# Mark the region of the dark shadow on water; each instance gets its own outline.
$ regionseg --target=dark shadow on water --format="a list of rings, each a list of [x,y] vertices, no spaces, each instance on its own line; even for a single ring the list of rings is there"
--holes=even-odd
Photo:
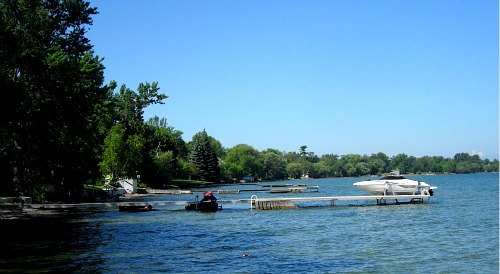
[[[86,226],[81,221],[81,214],[67,216],[59,216],[13,219],[0,219],[0,272],[18,272],[23,273],[38,272],[52,272],[67,271],[71,258],[83,248],[88,248],[88,244],[92,242],[88,240],[94,232],[82,228]],[[82,237],[82,235],[89,235],[89,237]]]

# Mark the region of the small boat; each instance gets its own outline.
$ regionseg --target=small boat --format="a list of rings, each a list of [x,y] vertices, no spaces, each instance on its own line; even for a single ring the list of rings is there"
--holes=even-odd
[[[186,210],[193,210],[207,212],[214,212],[220,209],[218,203],[214,201],[200,201],[202,202],[192,203],[190,204],[185,207]]]
[[[124,212],[139,212],[150,211],[152,210],[152,206],[150,205],[143,206],[145,205],[136,206],[132,205],[124,206],[120,205],[122,206],[119,206],[119,211]]]
[[[353,185],[366,192],[373,195],[428,195],[432,196],[434,191],[438,187],[431,186],[427,183],[409,179],[404,177],[399,174],[399,171],[392,171],[391,175],[383,177],[377,180],[368,180],[354,183]]]
[[[207,191],[203,193],[204,198],[200,201],[198,201],[198,196],[196,196],[196,198],[195,202],[190,204],[185,207],[186,210],[193,210],[207,212],[214,212],[222,208],[218,205],[216,197],[213,195],[212,191]]]

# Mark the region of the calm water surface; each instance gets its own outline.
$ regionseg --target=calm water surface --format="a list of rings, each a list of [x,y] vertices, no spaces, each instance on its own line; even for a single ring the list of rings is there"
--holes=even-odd
[[[13,222],[2,226],[0,266],[1,272],[138,273],[168,272],[173,273],[197,273],[204,271],[219,273],[275,273],[279,272],[318,273],[499,273],[499,180],[498,173],[490,174],[421,176],[412,177],[439,187],[430,203],[378,206],[372,201],[356,201],[340,202],[334,207],[327,202],[301,202],[298,209],[264,211],[250,210],[248,204],[227,204],[222,211],[214,213],[188,212],[181,206],[156,207],[154,211],[141,213],[125,213],[114,210],[94,213],[67,220]],[[319,192],[295,194],[269,194],[265,192],[219,195],[218,199],[248,199],[253,194],[263,197],[304,196],[366,195],[352,185],[361,178],[312,180],[299,182],[319,186]],[[148,198],[144,200],[191,200],[195,195],[177,195]],[[217,188],[257,188],[257,186],[232,186]]]

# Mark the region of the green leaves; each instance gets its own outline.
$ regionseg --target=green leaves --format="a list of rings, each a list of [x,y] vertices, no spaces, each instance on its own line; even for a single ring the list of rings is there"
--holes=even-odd
[[[193,179],[204,181],[215,182],[213,183],[219,182],[220,178],[220,170],[217,156],[213,147],[210,142],[210,138],[204,129],[203,131],[198,133],[193,136],[193,141],[192,148],[191,152],[189,156],[189,161],[193,167]]]
[[[230,149],[227,154],[224,160],[226,164],[228,169],[232,175],[232,177],[236,179],[240,179],[247,176],[256,177],[260,175],[262,167],[262,159],[260,155],[259,151],[248,145],[244,144],[239,144]]]
[[[69,192],[77,191],[82,188],[81,182],[98,175],[97,155],[103,140],[101,127],[96,125],[99,121],[98,105],[104,105],[107,92],[103,87],[103,68],[101,61],[89,50],[93,47],[85,37],[85,25],[92,23],[90,16],[96,13],[95,9],[89,7],[89,3],[80,0],[58,1],[30,1],[11,0],[0,3],[0,89],[2,93],[2,110],[9,114],[2,117],[0,146],[4,152],[0,159],[6,181],[17,182],[8,186],[7,192],[21,192],[27,195],[33,193],[39,182],[49,183],[55,186],[55,192],[60,195],[59,199],[65,199]]]
[[[131,135],[127,136],[125,133],[125,128],[122,124],[118,124],[113,126],[104,143],[104,150],[101,161],[99,165],[103,174],[111,175],[114,180],[124,177],[134,177],[141,163],[143,162],[142,151],[145,145],[145,139],[140,135]]]
[[[137,89],[138,91],[138,104],[139,108],[143,109],[147,106],[153,104],[164,104],[163,100],[169,97],[167,96],[158,92],[160,88],[158,86],[158,82],[156,82],[150,83],[146,82],[144,83],[140,83]]]
[[[147,82],[139,84],[137,92],[135,92],[124,85],[122,85],[118,93],[114,95],[114,98],[116,103],[119,123],[124,124],[128,133],[130,134],[143,133],[144,118],[143,115],[146,107],[152,104],[163,104],[164,99],[168,98],[168,96],[159,93],[159,89],[157,82],[149,83]]]

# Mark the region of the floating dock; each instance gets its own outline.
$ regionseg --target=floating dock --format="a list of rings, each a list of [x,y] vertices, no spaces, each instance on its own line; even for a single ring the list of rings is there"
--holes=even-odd
[[[370,200],[375,201],[377,205],[384,205],[388,204],[387,201],[392,201],[396,204],[409,203],[423,203],[430,200],[430,195],[384,195],[378,196],[374,195],[356,196],[335,196],[313,197],[293,197],[259,198],[254,194],[250,199],[218,200],[217,201],[220,205],[240,203],[248,203],[251,209],[281,209],[296,208],[293,202],[314,201],[330,201],[332,206],[335,206],[337,201],[357,201]],[[193,199],[189,201],[159,201],[137,202],[121,202],[99,203],[58,204],[24,204],[25,207],[40,209],[64,209],[70,208],[81,209],[104,208],[132,207],[149,206],[187,205],[193,203]]]

